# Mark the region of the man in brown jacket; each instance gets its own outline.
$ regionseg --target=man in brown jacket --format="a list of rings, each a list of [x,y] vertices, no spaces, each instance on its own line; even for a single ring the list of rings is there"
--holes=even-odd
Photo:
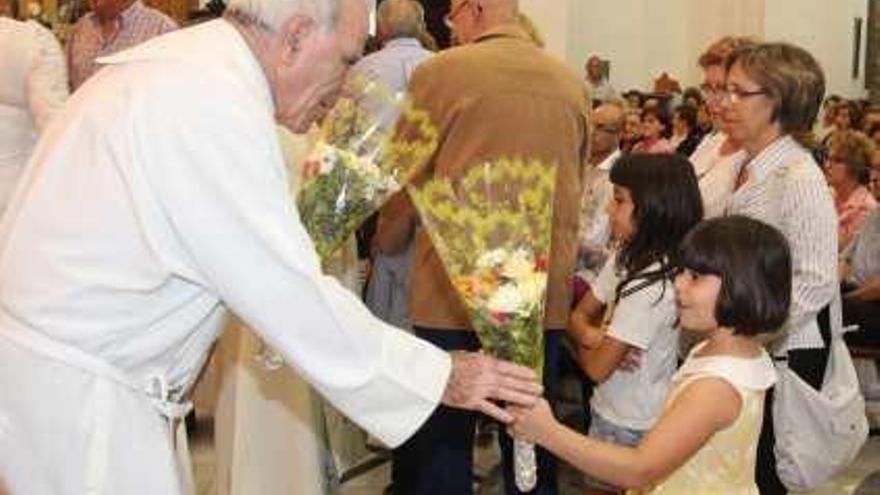
[[[557,182],[553,222],[551,258],[545,320],[545,393],[552,402],[556,391],[560,343],[567,321],[570,295],[569,278],[574,271],[581,191],[581,175],[588,144],[588,104],[581,80],[563,64],[533,44],[516,23],[517,0],[453,0],[447,20],[460,47],[444,51],[418,67],[410,81],[410,90],[416,104],[428,110],[441,132],[440,145],[429,165],[428,176],[460,178],[470,166],[505,157],[535,159],[557,166]],[[477,414],[440,407],[416,435],[395,452],[393,474],[394,493],[409,495],[437,494],[456,495],[472,493],[472,450]],[[414,329],[419,336],[446,350],[478,350],[479,343],[426,231],[416,231],[410,279],[410,308]],[[418,225],[418,217],[408,199],[402,195],[390,202],[380,216],[377,241],[382,252],[394,252]],[[549,454],[538,449],[539,485],[532,493],[556,494],[555,463]],[[513,482],[511,438],[502,432],[501,442],[506,492],[518,494]]]

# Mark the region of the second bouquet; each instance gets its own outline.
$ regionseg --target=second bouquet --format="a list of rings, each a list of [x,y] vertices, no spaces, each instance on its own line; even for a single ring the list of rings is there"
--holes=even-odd
[[[327,259],[360,225],[395,193],[402,189],[436,150],[438,135],[426,112],[416,109],[403,94],[392,94],[380,82],[357,77],[347,83],[342,96],[324,119],[315,145],[304,167],[304,182],[298,196],[297,203],[302,221],[312,240],[321,259]]]

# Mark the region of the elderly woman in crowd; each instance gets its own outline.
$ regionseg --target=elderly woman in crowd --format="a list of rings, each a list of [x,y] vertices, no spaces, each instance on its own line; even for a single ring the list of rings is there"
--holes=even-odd
[[[866,219],[862,230],[858,233],[849,247],[843,254],[845,259],[841,270],[844,294],[843,303],[843,322],[847,325],[859,325],[858,331],[847,333],[844,338],[851,345],[880,348],[880,209],[874,209]]]
[[[746,162],[739,172],[727,211],[752,217],[770,224],[781,230],[789,242],[792,252],[793,269],[791,314],[778,339],[768,345],[775,356],[788,358],[788,367],[813,388],[820,388],[828,357],[829,308],[837,290],[837,221],[833,201],[825,180],[810,152],[799,142],[811,129],[821,104],[824,91],[824,74],[813,56],[801,48],[786,43],[763,43],[741,47],[734,51],[726,62],[727,71],[723,103],[724,129],[745,152]],[[776,472],[772,412],[773,392],[767,396],[762,434],[759,444],[756,480],[762,494],[787,493]]]
[[[868,188],[871,171],[871,161],[874,149],[873,143],[866,136],[854,131],[848,130],[835,133],[831,139],[828,154],[825,161],[825,170],[828,181],[834,192],[835,207],[838,215],[838,247],[841,251],[847,248],[854,237],[861,229],[869,213],[877,207],[877,203]]]
[[[698,178],[704,205],[704,217],[710,218],[722,215],[734,187],[734,181],[745,159],[745,152],[741,150],[741,144],[726,132],[722,104],[726,71],[726,63],[731,53],[737,48],[755,43],[748,38],[725,37],[712,44],[699,58],[698,63],[703,72],[703,81],[700,87],[703,93],[706,107],[711,117],[713,131],[704,137],[700,144],[690,157]]]
[[[860,231],[842,254],[843,260],[841,274],[844,295],[842,308],[844,325],[859,325],[859,330],[845,334],[846,342],[851,345],[880,348],[880,208],[875,208],[867,217]],[[876,201],[880,202],[880,148],[874,148],[873,165],[870,175],[870,189]]]
[[[0,214],[4,209],[24,165],[28,160],[40,133],[44,130],[53,114],[59,109],[68,95],[65,60],[60,45],[52,33],[34,21],[23,22],[14,19],[18,0],[0,0]]]

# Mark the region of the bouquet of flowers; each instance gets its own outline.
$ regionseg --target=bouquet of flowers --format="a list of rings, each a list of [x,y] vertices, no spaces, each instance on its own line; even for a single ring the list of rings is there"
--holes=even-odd
[[[417,109],[401,94],[392,95],[380,82],[359,78],[355,78],[347,84],[342,96],[323,121],[316,144],[308,159],[304,172],[305,179],[297,199],[300,215],[320,257],[324,260],[337,249],[360,225],[395,193],[402,189],[433,153],[437,145],[438,135],[426,112]]]
[[[536,161],[502,159],[473,167],[458,181],[435,177],[420,187],[410,186],[409,192],[456,291],[463,302],[483,347],[493,355],[530,367],[540,375],[543,365],[543,320],[548,271],[555,178],[555,168]],[[515,444],[515,469],[517,486],[522,491],[528,491],[536,485],[535,445],[517,440]]]

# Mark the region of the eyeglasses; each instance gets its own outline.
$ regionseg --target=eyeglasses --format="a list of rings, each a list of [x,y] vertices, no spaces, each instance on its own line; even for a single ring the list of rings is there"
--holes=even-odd
[[[737,103],[745,99],[760,95],[764,95],[768,93],[764,88],[750,91],[732,87],[728,87],[723,90],[722,96],[728,99],[732,103]]]
[[[448,14],[444,15],[443,20],[446,27],[450,30],[454,28],[454,20],[457,15],[462,11],[463,7],[467,4],[469,0],[464,0],[458,4],[452,7],[452,8]]]

